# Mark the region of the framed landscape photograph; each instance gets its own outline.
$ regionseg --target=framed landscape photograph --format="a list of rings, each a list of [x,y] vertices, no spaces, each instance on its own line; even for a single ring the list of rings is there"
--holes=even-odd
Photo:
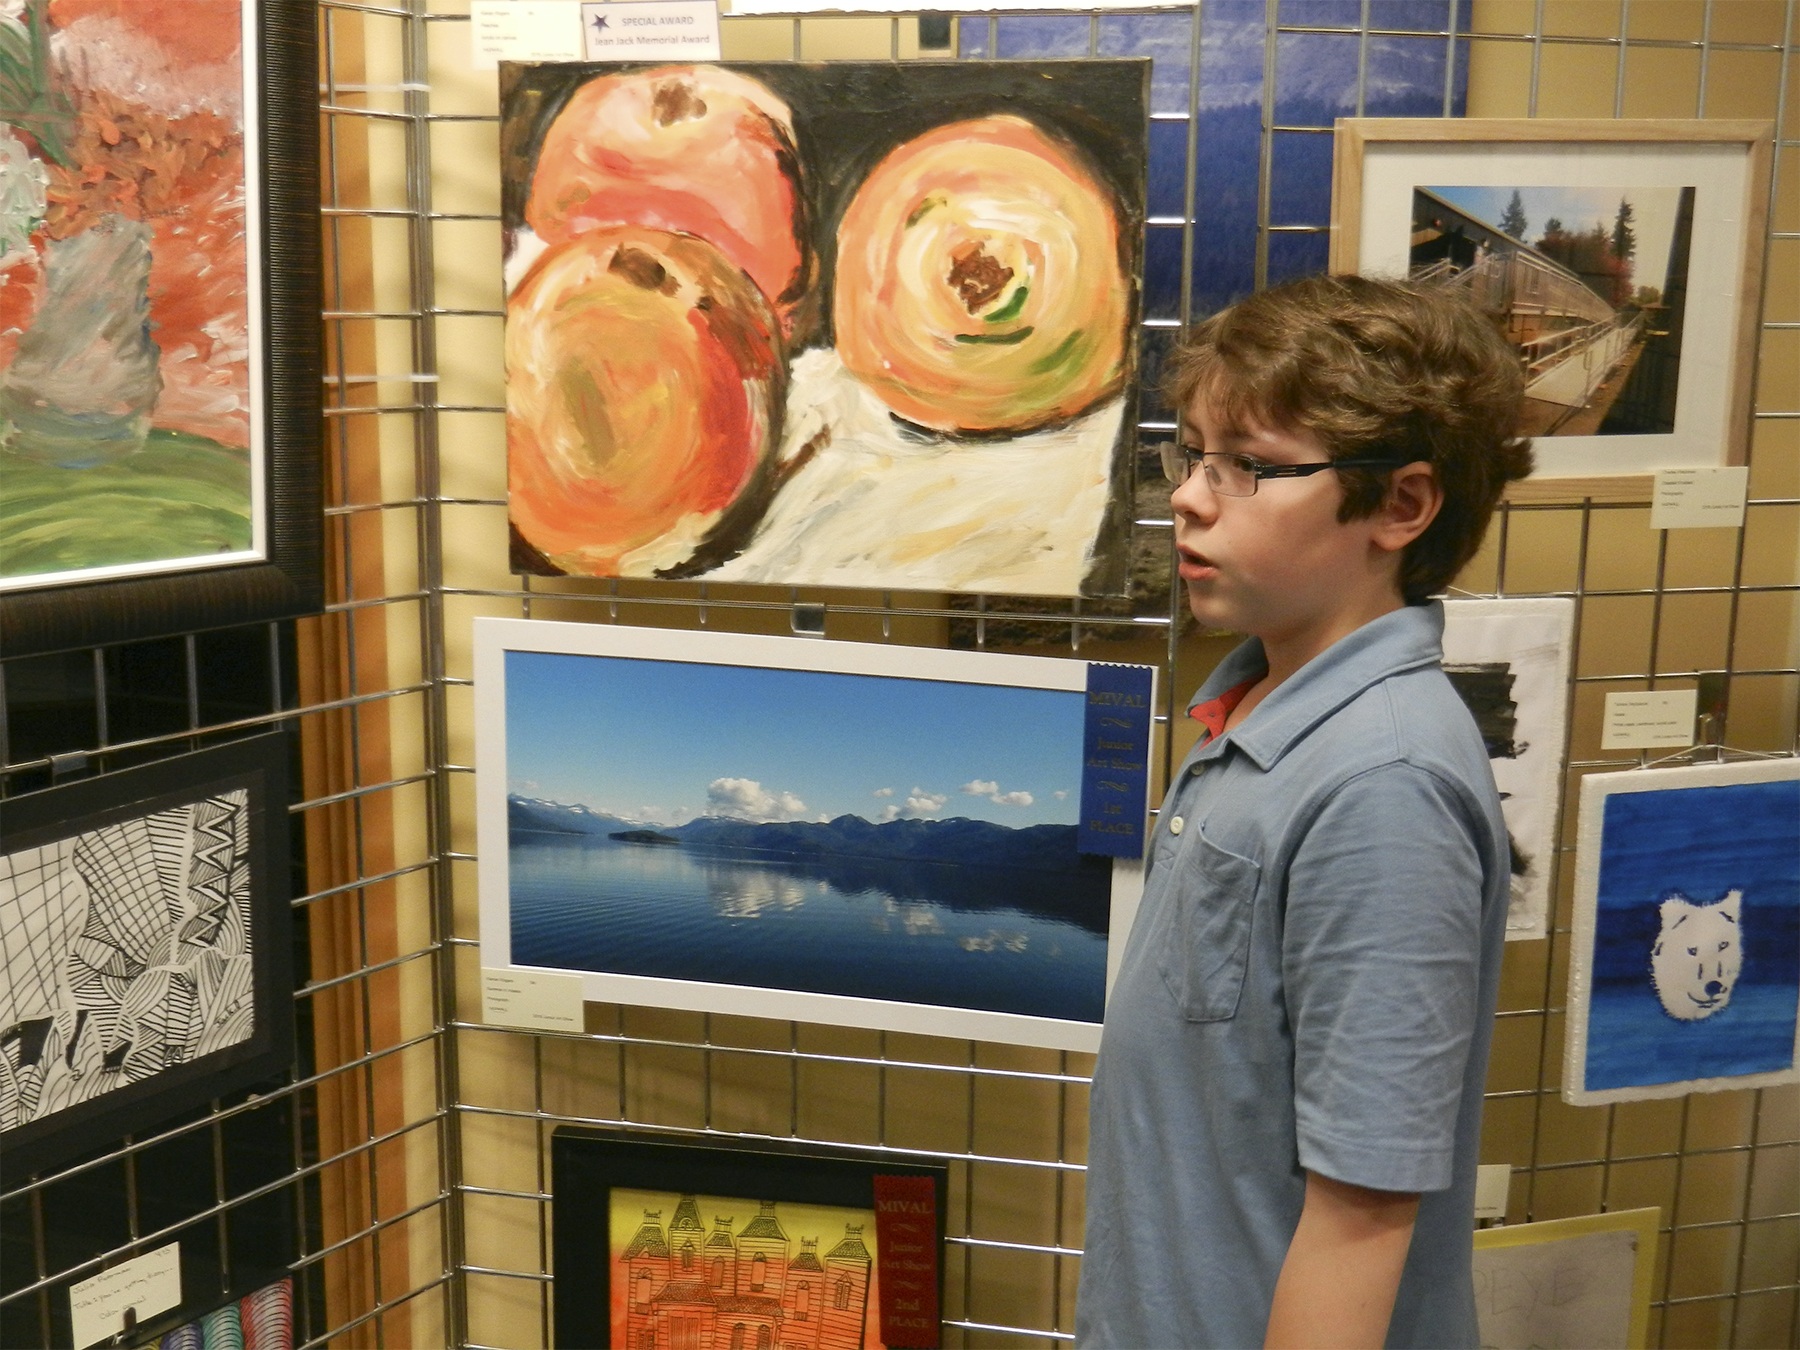
[[[1532,478],[1508,490],[1512,499],[1648,500],[1654,470],[1744,463],[1748,443],[1772,158],[1772,124],[1729,120],[1345,119],[1336,122],[1331,257],[1333,272],[1423,278],[1463,290],[1490,316],[1518,352],[1528,380],[1521,434],[1534,437],[1538,467]]]
[[[551,1139],[556,1344],[627,1349],[640,1346],[807,1347],[811,1350],[888,1350],[939,1346],[947,1169],[852,1149],[827,1149],[775,1141],[697,1143],[677,1136],[563,1127]]]
[[[1084,1050],[1096,1049],[1107,987],[1141,890],[1153,673],[1148,667],[777,637],[484,618],[475,620],[476,773],[482,966],[579,974],[584,998]]]
[[[1133,483],[1132,427],[1146,201],[1149,60],[501,65],[509,507],[515,571],[555,576],[701,578],[728,582],[1063,596],[1125,594]]]
[[[13,656],[300,614],[318,608],[322,594],[321,549],[318,148],[315,7],[306,0],[109,0],[70,6],[23,0],[0,15],[0,301],[0,649]]]
[[[34,1172],[285,1069],[293,1058],[285,736],[269,734],[9,799],[0,815],[0,1160],[10,1177]]]
[[[1582,779],[1563,1092],[1565,1101],[1585,1105],[1800,1082],[1800,759],[1788,758],[1587,775]]]

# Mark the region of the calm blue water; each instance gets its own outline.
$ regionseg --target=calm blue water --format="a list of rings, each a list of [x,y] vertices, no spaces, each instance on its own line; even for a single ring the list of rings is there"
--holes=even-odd
[[[1103,1008],[1109,882],[1104,866],[1067,874],[842,859],[810,860],[630,844],[598,839],[516,833],[510,845],[511,959],[520,964],[806,991],[1098,1022]]]

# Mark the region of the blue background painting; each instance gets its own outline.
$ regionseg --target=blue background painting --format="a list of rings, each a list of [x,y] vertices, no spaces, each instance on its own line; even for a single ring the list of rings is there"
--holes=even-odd
[[[1784,1070],[1793,1066],[1797,1002],[1800,998],[1800,780],[1612,794],[1604,804],[1585,1085],[1595,1090]],[[1732,889],[1742,890],[1742,971],[1728,1005],[1705,1019],[1683,1023],[1664,1012],[1650,977],[1650,953],[1661,927],[1659,905],[1664,897],[1678,892],[1696,904],[1711,904]]]

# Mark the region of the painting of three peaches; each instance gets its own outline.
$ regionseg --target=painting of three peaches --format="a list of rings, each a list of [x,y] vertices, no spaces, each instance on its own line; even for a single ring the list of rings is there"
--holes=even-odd
[[[1125,586],[1132,476],[1132,402],[1144,218],[1148,61],[503,66],[501,80],[509,502],[514,570],[534,574],[1074,596],[1120,594]]]

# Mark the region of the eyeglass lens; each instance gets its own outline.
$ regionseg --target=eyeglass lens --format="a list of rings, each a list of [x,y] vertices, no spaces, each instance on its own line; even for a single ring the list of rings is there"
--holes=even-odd
[[[1209,486],[1217,494],[1230,496],[1247,496],[1255,494],[1258,479],[1241,458],[1232,455],[1216,454],[1205,455],[1188,449],[1177,442],[1161,442],[1158,448],[1165,476],[1172,485],[1179,486],[1185,482],[1194,466],[1202,467]]]

